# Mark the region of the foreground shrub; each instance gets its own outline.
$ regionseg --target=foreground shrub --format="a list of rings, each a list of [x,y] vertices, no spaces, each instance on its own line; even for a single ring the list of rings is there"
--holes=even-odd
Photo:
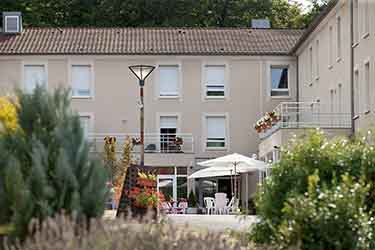
[[[135,249],[140,250],[187,250],[194,249],[217,250],[240,250],[241,246],[240,241],[223,234],[219,233],[196,231],[187,227],[178,227],[167,224],[142,224],[132,221],[127,221],[121,220],[104,222],[100,220],[91,220],[89,231],[75,220],[71,220],[63,216],[59,216],[55,219],[47,219],[41,224],[35,223],[31,226],[36,232],[34,236],[29,238],[22,244],[8,246],[7,250],[61,250],[65,249],[78,250],[131,250]]]
[[[329,249],[364,250],[373,249],[372,243],[374,222],[370,215],[366,213],[365,204],[365,199],[368,188],[361,183],[353,183],[352,179],[348,176],[343,176],[340,184],[331,189],[319,186],[319,179],[318,175],[309,176],[309,184],[308,193],[288,199],[283,210],[284,214],[284,220],[278,230],[278,242],[285,248],[292,246],[299,246],[299,249]]]
[[[348,232],[353,229],[352,225],[358,225],[367,219],[370,224],[374,203],[375,157],[374,142],[372,133],[349,140],[345,138],[329,140],[318,130],[302,138],[292,140],[290,144],[282,150],[282,160],[273,165],[272,174],[257,192],[257,211],[260,217],[261,221],[253,230],[252,236],[255,241],[261,243],[274,243],[282,247],[298,245],[300,249],[360,249],[361,232],[353,233]],[[357,190],[355,186],[343,182],[345,176],[350,179],[352,183],[361,183],[361,187],[355,195],[350,190]],[[311,182],[314,178],[318,181],[316,185],[318,190],[311,191]],[[336,193],[337,188],[342,189],[347,188],[350,192]],[[341,245],[336,242],[346,243],[352,241],[352,245]],[[350,203],[354,207],[345,207]],[[336,199],[336,195],[344,198]],[[330,236],[329,240],[323,237]]]
[[[69,109],[70,99],[68,91],[58,90],[53,94],[49,94],[45,89],[38,87],[33,94],[26,94],[19,92],[17,96],[18,103],[16,107],[18,125],[16,130],[8,130],[0,135],[0,225],[11,225],[12,230],[11,234],[24,239],[27,232],[27,227],[33,217],[40,220],[54,215],[62,210],[69,214],[74,212],[79,219],[101,216],[105,207],[106,191],[105,187],[106,179],[106,173],[100,162],[89,157],[89,146],[84,138],[84,134],[80,124],[79,117]]]

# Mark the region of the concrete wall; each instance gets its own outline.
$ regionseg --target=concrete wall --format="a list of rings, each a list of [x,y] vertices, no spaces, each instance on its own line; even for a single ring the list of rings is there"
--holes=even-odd
[[[139,120],[138,99],[139,87],[136,79],[127,68],[134,64],[179,64],[181,68],[181,94],[179,99],[160,99],[157,95],[157,70],[147,79],[145,89],[145,127],[146,133],[155,133],[159,131],[158,117],[163,114],[176,114],[179,118],[178,133],[191,133],[194,138],[194,156],[184,156],[181,164],[185,164],[196,157],[211,157],[223,155],[233,152],[237,152],[250,156],[258,151],[259,138],[252,126],[263,113],[272,110],[280,101],[295,101],[296,63],[294,57],[262,56],[252,57],[208,56],[67,56],[0,56],[0,88],[3,93],[11,91],[14,86],[23,87],[23,65],[27,63],[42,63],[46,65],[48,72],[48,88],[53,89],[60,85],[69,87],[70,64],[75,63],[89,63],[93,66],[94,78],[94,97],[84,99],[72,99],[73,108],[83,114],[88,114],[92,116],[92,132],[108,134],[115,133],[137,133],[139,129]],[[222,100],[208,100],[202,97],[202,76],[203,64],[227,64],[228,92],[228,97]],[[206,150],[204,146],[205,133],[203,123],[204,114],[227,114],[227,121],[228,147],[224,150]],[[270,98],[270,68],[272,64],[279,65],[289,65],[289,82],[291,93],[290,98]],[[173,165],[177,163],[172,161],[173,156],[165,156],[161,157],[154,155],[146,157],[146,164]]]
[[[367,5],[365,0],[358,0],[358,29],[353,29],[357,34],[358,40],[357,38],[354,44],[354,71],[357,71],[360,80],[354,83],[355,88],[354,92],[354,96],[360,97],[354,99],[357,111],[355,118],[355,126],[356,130],[365,130],[375,125],[375,71],[375,1],[370,0]],[[365,85],[365,64],[369,64],[370,69],[369,74],[369,90]],[[369,17],[368,23],[369,22],[368,30],[365,29],[365,21],[366,11]],[[369,98],[369,108],[364,104],[368,94]]]
[[[297,52],[299,67],[299,98],[301,102],[320,101],[327,111],[350,113],[351,102],[350,75],[351,68],[350,63],[350,52],[351,48],[350,29],[350,1],[344,0],[340,0],[336,7],[326,16],[308,38],[300,47]],[[338,37],[338,23],[341,22],[341,37]],[[338,43],[341,43],[341,54],[338,50]],[[310,53],[312,53],[312,66],[311,63],[311,57]],[[332,37],[329,33],[332,32]]]

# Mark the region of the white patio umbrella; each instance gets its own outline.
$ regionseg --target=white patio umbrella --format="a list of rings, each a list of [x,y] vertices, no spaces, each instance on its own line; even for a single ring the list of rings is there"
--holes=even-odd
[[[188,177],[191,178],[204,178],[202,177],[193,177],[201,174],[206,176],[204,177],[211,177],[207,174],[211,173],[211,176],[223,176],[217,174],[229,173],[225,175],[232,175],[232,174],[236,175],[239,173],[249,172],[258,170],[262,171],[266,170],[268,166],[265,162],[261,161],[235,153],[229,155],[206,161],[198,163],[198,165],[203,166],[208,168],[198,171]],[[235,183],[234,188],[234,193],[237,197],[237,193],[236,191],[237,187],[237,183]]]

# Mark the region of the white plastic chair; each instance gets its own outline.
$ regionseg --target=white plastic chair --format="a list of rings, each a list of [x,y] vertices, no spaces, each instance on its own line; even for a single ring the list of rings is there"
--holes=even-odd
[[[229,214],[235,210],[235,197],[233,196],[230,201],[229,203],[225,208],[225,213],[228,214]]]
[[[206,208],[207,214],[210,214],[210,211],[212,215],[215,211],[215,199],[211,197],[205,197],[204,199],[204,203]]]
[[[186,211],[188,207],[188,202],[184,202],[186,201],[182,202],[179,202],[178,207],[178,213],[186,214]]]
[[[161,209],[160,209],[163,213],[168,214],[172,213],[172,207],[170,203],[168,202],[162,202],[161,205]]]
[[[220,214],[224,214],[225,213],[225,209],[227,204],[227,194],[225,193],[216,193],[215,196],[215,209],[216,213]]]

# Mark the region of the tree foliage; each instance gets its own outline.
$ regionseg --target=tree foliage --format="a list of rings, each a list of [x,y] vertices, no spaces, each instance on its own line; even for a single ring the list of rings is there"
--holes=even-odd
[[[262,221],[253,229],[253,238],[259,242],[273,242],[286,248],[297,245],[302,249],[374,249],[374,245],[370,246],[370,242],[374,242],[373,228],[374,230],[373,218],[375,199],[375,139],[372,131],[364,135],[360,134],[354,139],[340,138],[328,140],[320,130],[301,138],[294,138],[287,147],[282,150],[282,159],[272,167],[272,175],[261,187],[257,194],[257,211]],[[360,242],[361,238],[365,242]]]
[[[96,160],[89,155],[89,146],[84,137],[84,133],[81,127],[79,117],[72,112],[69,107],[70,101],[69,92],[60,89],[53,94],[48,93],[45,89],[39,87],[31,94],[25,94],[19,91],[17,96],[19,104],[17,107],[18,129],[1,134],[0,139],[0,150],[1,154],[0,163],[0,225],[12,225],[14,229],[13,234],[22,238],[26,235],[29,222],[33,218],[41,220],[47,217],[52,217],[57,213],[64,211],[69,214],[73,213],[79,218],[88,218],[101,216],[104,210],[107,193],[105,186],[107,179],[107,175],[103,166]]]
[[[106,27],[111,26],[125,27],[154,26],[173,26],[206,27],[211,26],[226,27],[230,26],[239,27],[249,27],[252,18],[266,18],[270,20],[274,28],[300,28],[306,25],[316,13],[315,7],[311,13],[303,14],[298,5],[291,3],[287,0],[2,0],[0,3],[0,10],[9,11],[19,10],[23,12],[24,16],[24,21],[27,26],[57,26],[61,27],[90,26]],[[320,6],[317,2],[315,6]]]

